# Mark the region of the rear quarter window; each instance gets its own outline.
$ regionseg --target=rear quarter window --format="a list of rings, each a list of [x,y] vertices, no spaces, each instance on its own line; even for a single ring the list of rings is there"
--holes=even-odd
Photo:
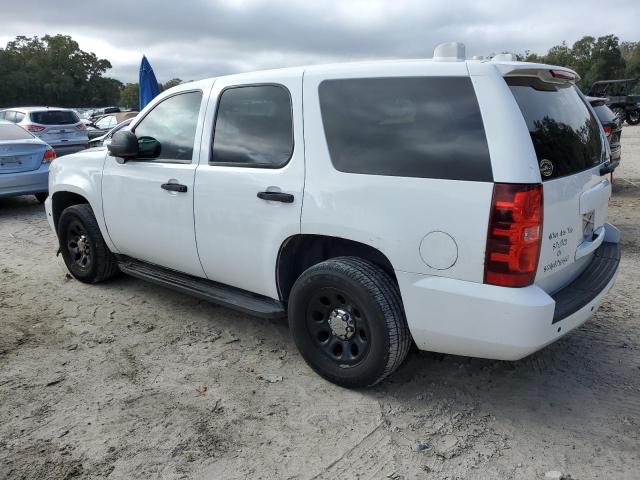
[[[392,78],[337,79],[323,81],[318,88],[322,118],[331,161],[336,169],[343,172],[377,175],[481,181],[489,182],[493,180],[489,153],[481,116],[475,93],[470,79],[466,77],[398,77]]]
[[[60,111],[54,110],[52,111],[30,112],[30,119],[35,123],[45,125],[65,125],[78,123],[80,120],[76,113],[72,111]]]
[[[571,175],[593,167],[604,161],[604,149],[599,125],[575,86],[571,85],[555,85],[542,82],[536,79],[524,77],[511,77],[506,80],[526,122],[538,160],[542,179],[543,181]]]

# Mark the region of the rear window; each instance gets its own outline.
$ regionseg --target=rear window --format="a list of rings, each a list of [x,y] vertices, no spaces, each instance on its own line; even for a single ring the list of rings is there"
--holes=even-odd
[[[448,179],[492,182],[491,162],[479,107],[470,79],[465,77],[402,77],[398,78],[378,78],[326,80],[319,85],[319,99],[326,138],[332,163],[341,172],[393,176]]]
[[[79,122],[79,118],[75,112],[71,111],[60,111],[55,110],[51,111],[30,112],[31,121],[38,124],[47,125],[61,125],[74,124]]]
[[[16,125],[12,124],[0,124],[0,141],[14,140],[33,139],[33,135],[28,132],[22,128]]]
[[[513,77],[506,79],[524,117],[535,149],[543,181],[570,175],[593,167],[604,161],[604,149],[599,125],[574,85],[558,86],[533,79]]]

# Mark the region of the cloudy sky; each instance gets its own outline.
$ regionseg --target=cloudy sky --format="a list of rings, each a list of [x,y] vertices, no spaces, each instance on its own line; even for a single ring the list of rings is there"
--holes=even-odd
[[[598,0],[460,0],[452,1],[406,0],[286,0],[168,0],[164,1],[118,0],[97,1],[89,0],[23,0],[2,3],[0,19],[0,42],[1,46],[17,35],[69,34],[80,43],[81,48],[111,61],[113,68],[106,74],[123,81],[136,81],[141,54],[146,53],[160,82],[176,77],[188,80],[258,69],[364,59],[431,57],[434,45],[447,41],[462,41],[467,45],[467,56],[502,51],[523,51],[527,49],[540,53],[564,40],[570,44],[585,35],[599,36],[614,33],[622,40],[640,41],[640,0],[618,0],[612,4]]]

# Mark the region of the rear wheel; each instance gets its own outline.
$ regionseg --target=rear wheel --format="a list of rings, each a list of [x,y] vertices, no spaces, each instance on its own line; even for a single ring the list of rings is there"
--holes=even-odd
[[[58,234],[61,252],[66,265],[71,274],[77,279],[86,283],[99,283],[116,275],[119,271],[116,258],[105,243],[92,210],[88,204],[81,204],[68,207],[62,212],[58,224]]]
[[[40,192],[42,193],[38,193],[34,194],[34,195],[40,204],[44,203],[48,197],[48,192]]]
[[[637,125],[640,121],[640,109],[637,109],[632,111],[628,111],[626,114],[626,119],[628,124],[633,125]]]
[[[407,356],[411,341],[398,289],[395,283],[387,273],[373,263],[354,257],[340,257],[317,264],[305,271],[293,286],[289,303],[289,321],[293,338],[303,357],[315,372],[332,382],[350,389],[371,386],[381,381],[396,370]]]

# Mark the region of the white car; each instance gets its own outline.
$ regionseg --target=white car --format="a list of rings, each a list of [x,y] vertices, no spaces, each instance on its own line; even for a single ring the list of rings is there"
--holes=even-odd
[[[619,231],[606,223],[611,169],[606,138],[592,110],[574,84],[577,73],[562,67],[519,62],[500,56],[489,61],[465,60],[463,44],[439,45],[433,60],[384,61],[285,69],[220,77],[177,86],[161,94],[137,116],[129,129],[115,134],[110,146],[62,158],[52,164],[46,211],[69,272],[80,281],[97,284],[120,271],[246,312],[267,317],[288,315],[293,338],[309,366],[326,379],[347,387],[371,386],[400,367],[413,341],[422,350],[514,361],[540,349],[588,320],[614,283],[620,257]]]

